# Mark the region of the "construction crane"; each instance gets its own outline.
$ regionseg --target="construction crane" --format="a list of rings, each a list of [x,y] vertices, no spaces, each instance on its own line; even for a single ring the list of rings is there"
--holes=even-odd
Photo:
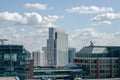
[[[4,45],[4,42],[9,40],[7,39],[0,39],[1,45]]]

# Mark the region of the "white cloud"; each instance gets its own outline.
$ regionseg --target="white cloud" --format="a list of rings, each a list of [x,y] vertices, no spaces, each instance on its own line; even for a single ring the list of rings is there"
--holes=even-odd
[[[32,32],[28,31],[24,32],[24,34],[21,34],[23,31],[20,30],[24,28],[19,29],[21,28],[9,27],[5,27],[7,28],[0,28],[0,33],[1,39],[8,39],[10,44],[13,44],[24,45],[24,47],[30,51],[36,50],[40,50],[41,48],[42,47],[46,45],[46,41],[48,37],[48,28],[44,28],[46,27],[40,29],[34,30],[36,31],[30,31]]]
[[[79,29],[75,30],[75,34],[71,35],[69,38],[69,46],[76,47],[79,49],[85,46],[88,46],[90,41],[96,42],[95,43],[96,47],[97,45],[100,46],[98,45],[104,46],[102,45],[109,46],[118,46],[119,45],[120,47],[120,42],[119,44],[120,38],[120,33],[119,35],[120,32],[115,33],[111,34],[99,32],[92,28],[88,28],[84,29]]]
[[[33,9],[46,10],[47,9],[47,5],[46,4],[34,3],[36,4],[29,3],[27,3],[24,5],[26,8]]]
[[[108,12],[113,12],[113,9],[110,7],[103,7],[89,6],[90,7],[86,6],[82,6],[78,7],[74,7],[70,9],[66,9],[66,11],[71,13],[75,12],[83,14],[93,13],[97,13]]]
[[[40,25],[41,24],[43,20],[41,15],[35,12],[31,12],[33,13],[24,13],[23,18],[26,20],[24,21],[19,22],[19,23],[29,25]]]
[[[111,24],[111,21],[116,20],[120,20],[120,13],[104,13],[106,14],[102,14],[95,16],[97,17],[92,18],[91,21],[97,22],[99,25],[99,23],[102,24]]]
[[[0,27],[0,34],[1,38],[9,39],[10,44],[20,44],[26,46],[24,47],[31,51],[36,50],[42,49],[40,48],[46,45],[46,41],[48,36],[48,28],[51,27],[55,27],[57,26],[53,23],[55,22],[59,20],[59,19],[63,19],[63,16],[52,15],[44,16],[43,16],[38,13],[34,12],[30,13],[26,13],[20,14],[16,12],[15,13],[8,12],[4,12],[0,13],[0,20],[1,24],[3,22],[11,22],[15,24],[17,24],[11,27]],[[29,29],[21,25],[33,26],[37,26],[37,28],[33,28],[29,27]],[[21,27],[16,26],[16,25],[20,25]],[[17,27],[14,27],[15,26]]]
[[[51,27],[56,25],[52,24],[58,20],[63,18],[63,16],[59,16],[55,15],[51,16],[42,16],[38,13],[34,12],[30,13],[25,13],[22,15],[21,15],[18,13],[3,12],[1,13],[0,14],[0,22],[9,21],[15,22],[13,23],[17,25],[22,25],[37,26],[42,26]]]
[[[54,22],[58,20],[59,19],[63,19],[63,16],[59,16],[55,15],[53,16],[49,15],[48,17],[44,17],[45,20],[47,21]]]
[[[0,21],[12,21],[16,22],[23,21],[23,17],[18,13],[17,12],[11,13],[7,11],[5,12],[0,13]]]
[[[22,28],[21,31],[24,32],[25,30],[26,29]]]
[[[24,47],[30,51],[39,50],[42,48],[40,47],[46,46],[46,41],[48,37],[48,28],[46,27],[41,28],[34,31],[28,31],[30,32],[25,31],[24,34],[20,34],[23,32],[20,30],[24,28],[19,29],[21,28],[10,27],[12,28],[0,28],[0,34],[1,38],[9,39],[11,45],[12,44],[19,44],[24,45]],[[70,35],[69,38],[69,46],[78,48],[79,49],[80,49],[85,46],[88,46],[90,41],[94,41],[96,46],[99,45],[103,46],[104,45],[112,45],[114,46],[119,45],[120,47],[120,42],[119,44],[120,38],[120,32],[112,33],[111,34],[99,32],[92,28],[87,28],[83,29],[78,29],[73,32],[75,34]]]

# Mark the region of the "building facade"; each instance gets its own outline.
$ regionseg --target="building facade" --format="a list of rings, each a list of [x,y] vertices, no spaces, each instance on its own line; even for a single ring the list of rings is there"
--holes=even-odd
[[[90,46],[92,45],[84,47],[80,50],[80,51],[76,53],[76,55],[74,59],[74,63],[85,69],[86,69],[87,73],[88,71],[89,78],[119,78],[120,76],[120,47],[118,46],[92,46],[94,45]]]
[[[32,53],[32,57],[34,61],[34,66],[40,66],[40,51],[35,51],[33,52]]]
[[[75,57],[76,49],[74,48],[68,48],[68,61],[69,63],[73,62],[73,58]]]
[[[42,51],[44,52],[44,66],[47,66],[48,65],[47,60],[47,47],[42,47]]]
[[[30,53],[25,49],[24,49],[22,45],[0,45],[0,66],[1,64],[0,69],[0,75],[1,77],[5,77],[10,76],[8,77],[12,76],[16,76],[20,78],[20,80],[25,80],[26,78],[26,72],[27,72],[31,69],[26,69],[26,65],[27,63],[26,58],[30,58]],[[29,74],[28,74],[29,76],[29,80],[31,75]]]
[[[47,57],[48,61],[47,59],[48,65],[49,66],[63,66],[68,63],[68,34],[61,30],[57,28],[49,28],[49,39],[47,41]]]
[[[25,61],[26,61],[25,70],[25,75],[26,73],[25,79],[28,80],[33,79],[33,74],[34,76],[33,71],[34,60],[31,58],[26,58]]]

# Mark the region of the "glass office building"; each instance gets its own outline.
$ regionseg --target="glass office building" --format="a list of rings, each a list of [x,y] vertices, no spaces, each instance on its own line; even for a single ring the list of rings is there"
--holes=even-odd
[[[0,75],[1,77],[10,76],[16,76],[20,78],[20,80],[24,80],[26,75],[26,71],[27,72],[31,69],[26,68],[26,64],[31,64],[29,62],[24,59],[29,58],[30,58],[30,53],[26,50],[24,49],[22,45],[0,45]]]
[[[47,41],[47,57],[48,61],[47,59],[48,65],[49,66],[63,66],[68,63],[68,34],[58,28],[49,28],[49,39]]]

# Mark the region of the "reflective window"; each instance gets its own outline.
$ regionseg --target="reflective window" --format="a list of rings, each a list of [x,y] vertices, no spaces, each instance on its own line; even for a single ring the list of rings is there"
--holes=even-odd
[[[10,54],[4,54],[4,60],[10,60]]]
[[[16,61],[17,59],[17,54],[13,53],[15,54],[4,54],[4,60],[12,60]]]
[[[17,53],[16,55],[15,53],[11,55],[11,59],[15,61],[17,61]]]

